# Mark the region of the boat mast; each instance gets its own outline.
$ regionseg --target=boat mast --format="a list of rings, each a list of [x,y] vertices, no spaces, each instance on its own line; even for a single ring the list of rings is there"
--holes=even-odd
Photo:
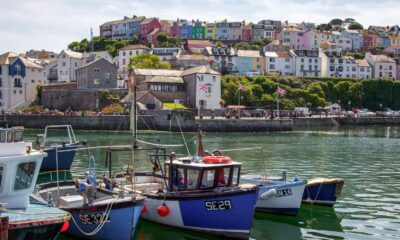
[[[137,89],[136,84],[133,88],[133,99],[131,105],[131,122],[130,126],[132,131],[133,137],[132,147],[135,149],[137,148],[137,108],[136,101],[137,95],[136,97],[137,91]]]
[[[198,151],[197,156],[204,157],[205,155],[204,148],[202,140],[202,133],[201,126],[199,123],[198,128]]]

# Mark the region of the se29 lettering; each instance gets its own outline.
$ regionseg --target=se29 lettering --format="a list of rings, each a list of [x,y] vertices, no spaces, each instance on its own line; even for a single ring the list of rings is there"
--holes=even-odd
[[[102,220],[103,220],[105,216],[105,212],[95,212],[93,213],[79,214],[78,216],[82,224],[100,224]],[[110,221],[110,218],[109,215],[107,221]]]
[[[219,200],[217,201],[205,201],[206,210],[211,211],[229,210],[233,209],[232,208],[232,205],[230,200]]]

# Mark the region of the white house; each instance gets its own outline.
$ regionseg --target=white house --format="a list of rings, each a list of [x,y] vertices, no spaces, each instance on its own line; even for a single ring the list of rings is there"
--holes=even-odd
[[[143,45],[137,44],[139,45],[130,45],[123,48],[119,49],[118,54],[118,81],[122,81],[124,82],[128,80],[129,71],[128,70],[128,65],[130,61],[130,57],[136,55],[140,53],[149,53],[151,50],[147,47]],[[121,85],[120,83],[119,86]]]
[[[295,76],[321,77],[322,75],[322,58],[321,54],[323,54],[322,52],[317,49],[313,49],[309,50],[290,50],[290,55],[292,56],[294,63],[294,68]]]
[[[14,53],[8,52],[0,55],[0,111],[11,111],[28,106],[36,97],[37,93],[36,86],[43,83],[44,75],[44,68],[29,60]]]
[[[290,55],[289,51],[279,51],[275,52],[264,52],[266,65],[265,68],[267,73],[278,73],[282,76],[292,76],[295,74],[294,67],[294,58]]]
[[[372,69],[366,61],[361,60],[357,60],[352,57],[348,56],[342,56],[342,52],[326,51],[321,54],[322,58],[322,63],[323,67],[322,76],[326,77],[343,78],[355,78],[366,79],[371,78]]]
[[[373,55],[369,52],[365,54],[365,59],[372,67],[372,74],[373,78],[388,79],[395,79],[396,77],[396,62],[391,58],[385,55]]]
[[[155,55],[159,56],[159,57],[161,61],[168,61],[175,60],[177,55],[179,55],[181,52],[181,48],[179,47],[153,47],[152,51],[151,53]]]

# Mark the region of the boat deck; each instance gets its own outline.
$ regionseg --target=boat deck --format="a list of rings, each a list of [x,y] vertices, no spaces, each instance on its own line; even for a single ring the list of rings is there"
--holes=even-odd
[[[1,211],[0,216],[9,216],[9,229],[16,229],[28,227],[38,226],[51,224],[55,224],[65,222],[70,220],[70,217],[68,213],[64,211],[57,208],[39,204],[29,204],[26,209],[19,209],[7,210],[7,212]]]

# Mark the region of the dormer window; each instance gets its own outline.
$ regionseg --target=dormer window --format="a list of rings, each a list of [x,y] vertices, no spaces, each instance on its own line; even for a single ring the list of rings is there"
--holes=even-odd
[[[15,64],[15,72],[17,75],[21,75],[21,67],[18,63],[16,66]]]

